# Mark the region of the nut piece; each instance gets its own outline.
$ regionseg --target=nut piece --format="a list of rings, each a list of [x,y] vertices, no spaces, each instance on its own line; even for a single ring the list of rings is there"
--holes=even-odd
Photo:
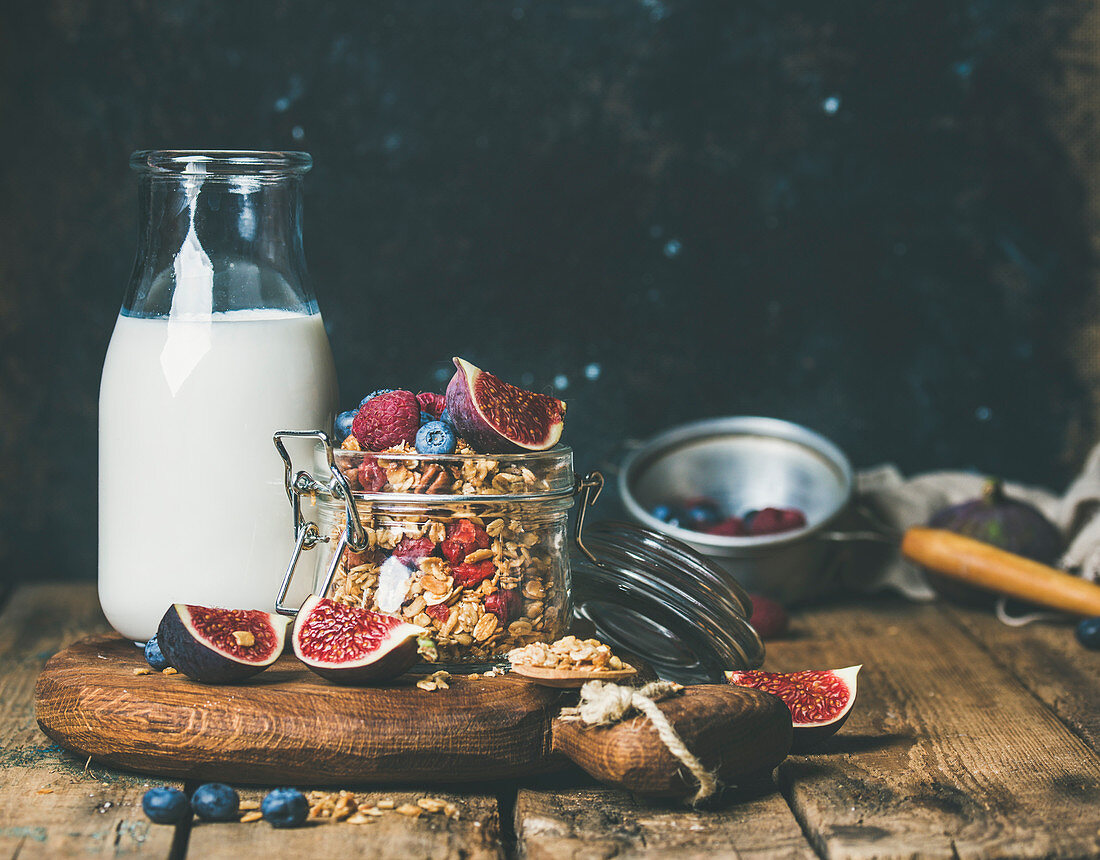
[[[133,669],[133,675],[138,676],[142,676],[152,674],[152,670],[146,667],[144,668],[137,668]]]
[[[437,813],[442,811],[446,808],[446,803],[438,798],[425,797],[417,800],[417,805],[422,809],[429,813]]]
[[[252,647],[255,643],[255,638],[252,632],[245,630],[232,631],[232,636],[239,647]]]
[[[473,636],[476,641],[483,642],[489,639],[497,629],[498,621],[496,615],[489,613],[485,613],[477,622],[473,630]]]
[[[240,819],[240,823],[250,823],[261,820],[263,817],[262,812],[258,811],[247,811]]]
[[[424,811],[418,806],[407,803],[405,803],[397,807],[395,811],[399,814],[411,817],[419,817]]]
[[[391,798],[382,798],[376,804],[377,809],[390,810],[395,809],[395,801]]]

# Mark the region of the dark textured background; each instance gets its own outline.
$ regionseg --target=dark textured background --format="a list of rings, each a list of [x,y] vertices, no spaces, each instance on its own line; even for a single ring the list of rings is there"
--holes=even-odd
[[[456,353],[515,382],[560,393],[569,403],[568,437],[585,466],[615,461],[625,442],[681,421],[717,414],[761,413],[805,422],[836,440],[859,466],[892,459],[906,469],[973,467],[1059,487],[1078,463],[1094,432],[1083,384],[1065,345],[1086,306],[1088,258],[1082,190],[1054,134],[1043,87],[1061,73],[1056,60],[1077,6],[1051,2],[892,0],[759,2],[638,0],[576,2],[168,3],[95,4],[57,0],[5,5],[0,25],[0,301],[4,500],[0,567],[7,576],[95,576],[96,393],[99,370],[135,250],[136,186],[126,159],[135,148],[301,148],[317,162],[307,184],[306,249],[317,293],[328,324],[347,405],[379,385],[440,386]]]

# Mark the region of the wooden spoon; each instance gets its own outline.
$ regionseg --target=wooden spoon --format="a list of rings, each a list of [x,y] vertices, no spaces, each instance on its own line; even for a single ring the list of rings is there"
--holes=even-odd
[[[620,681],[637,675],[637,670],[625,664],[622,670],[557,669],[533,666],[528,664],[512,664],[511,672],[542,686],[558,688],[579,688],[589,680]]]

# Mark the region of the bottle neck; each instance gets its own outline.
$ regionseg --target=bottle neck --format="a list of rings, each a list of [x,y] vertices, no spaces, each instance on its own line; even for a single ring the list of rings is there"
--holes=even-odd
[[[139,239],[134,269],[122,310],[126,315],[155,317],[181,315],[201,317],[207,314],[256,309],[268,309],[304,313],[316,313],[316,302],[309,285],[302,243],[301,177],[297,173],[285,176],[208,174],[190,164],[187,170],[169,174],[142,174],[140,182]]]

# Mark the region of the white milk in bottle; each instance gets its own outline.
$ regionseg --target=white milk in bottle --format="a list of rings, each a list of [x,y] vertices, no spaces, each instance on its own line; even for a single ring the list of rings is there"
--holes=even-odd
[[[303,278],[297,193],[309,157],[291,153],[139,153],[133,158],[143,175],[144,205],[160,215],[145,221],[134,280],[115,326],[105,360],[100,391],[99,594],[106,617],[119,633],[140,643],[154,634],[162,614],[174,602],[269,610],[294,545],[291,511],[283,485],[283,466],[271,439],[276,429],[329,429],[337,397],[333,361],[320,312]],[[246,156],[260,158],[268,172],[256,177]]]

